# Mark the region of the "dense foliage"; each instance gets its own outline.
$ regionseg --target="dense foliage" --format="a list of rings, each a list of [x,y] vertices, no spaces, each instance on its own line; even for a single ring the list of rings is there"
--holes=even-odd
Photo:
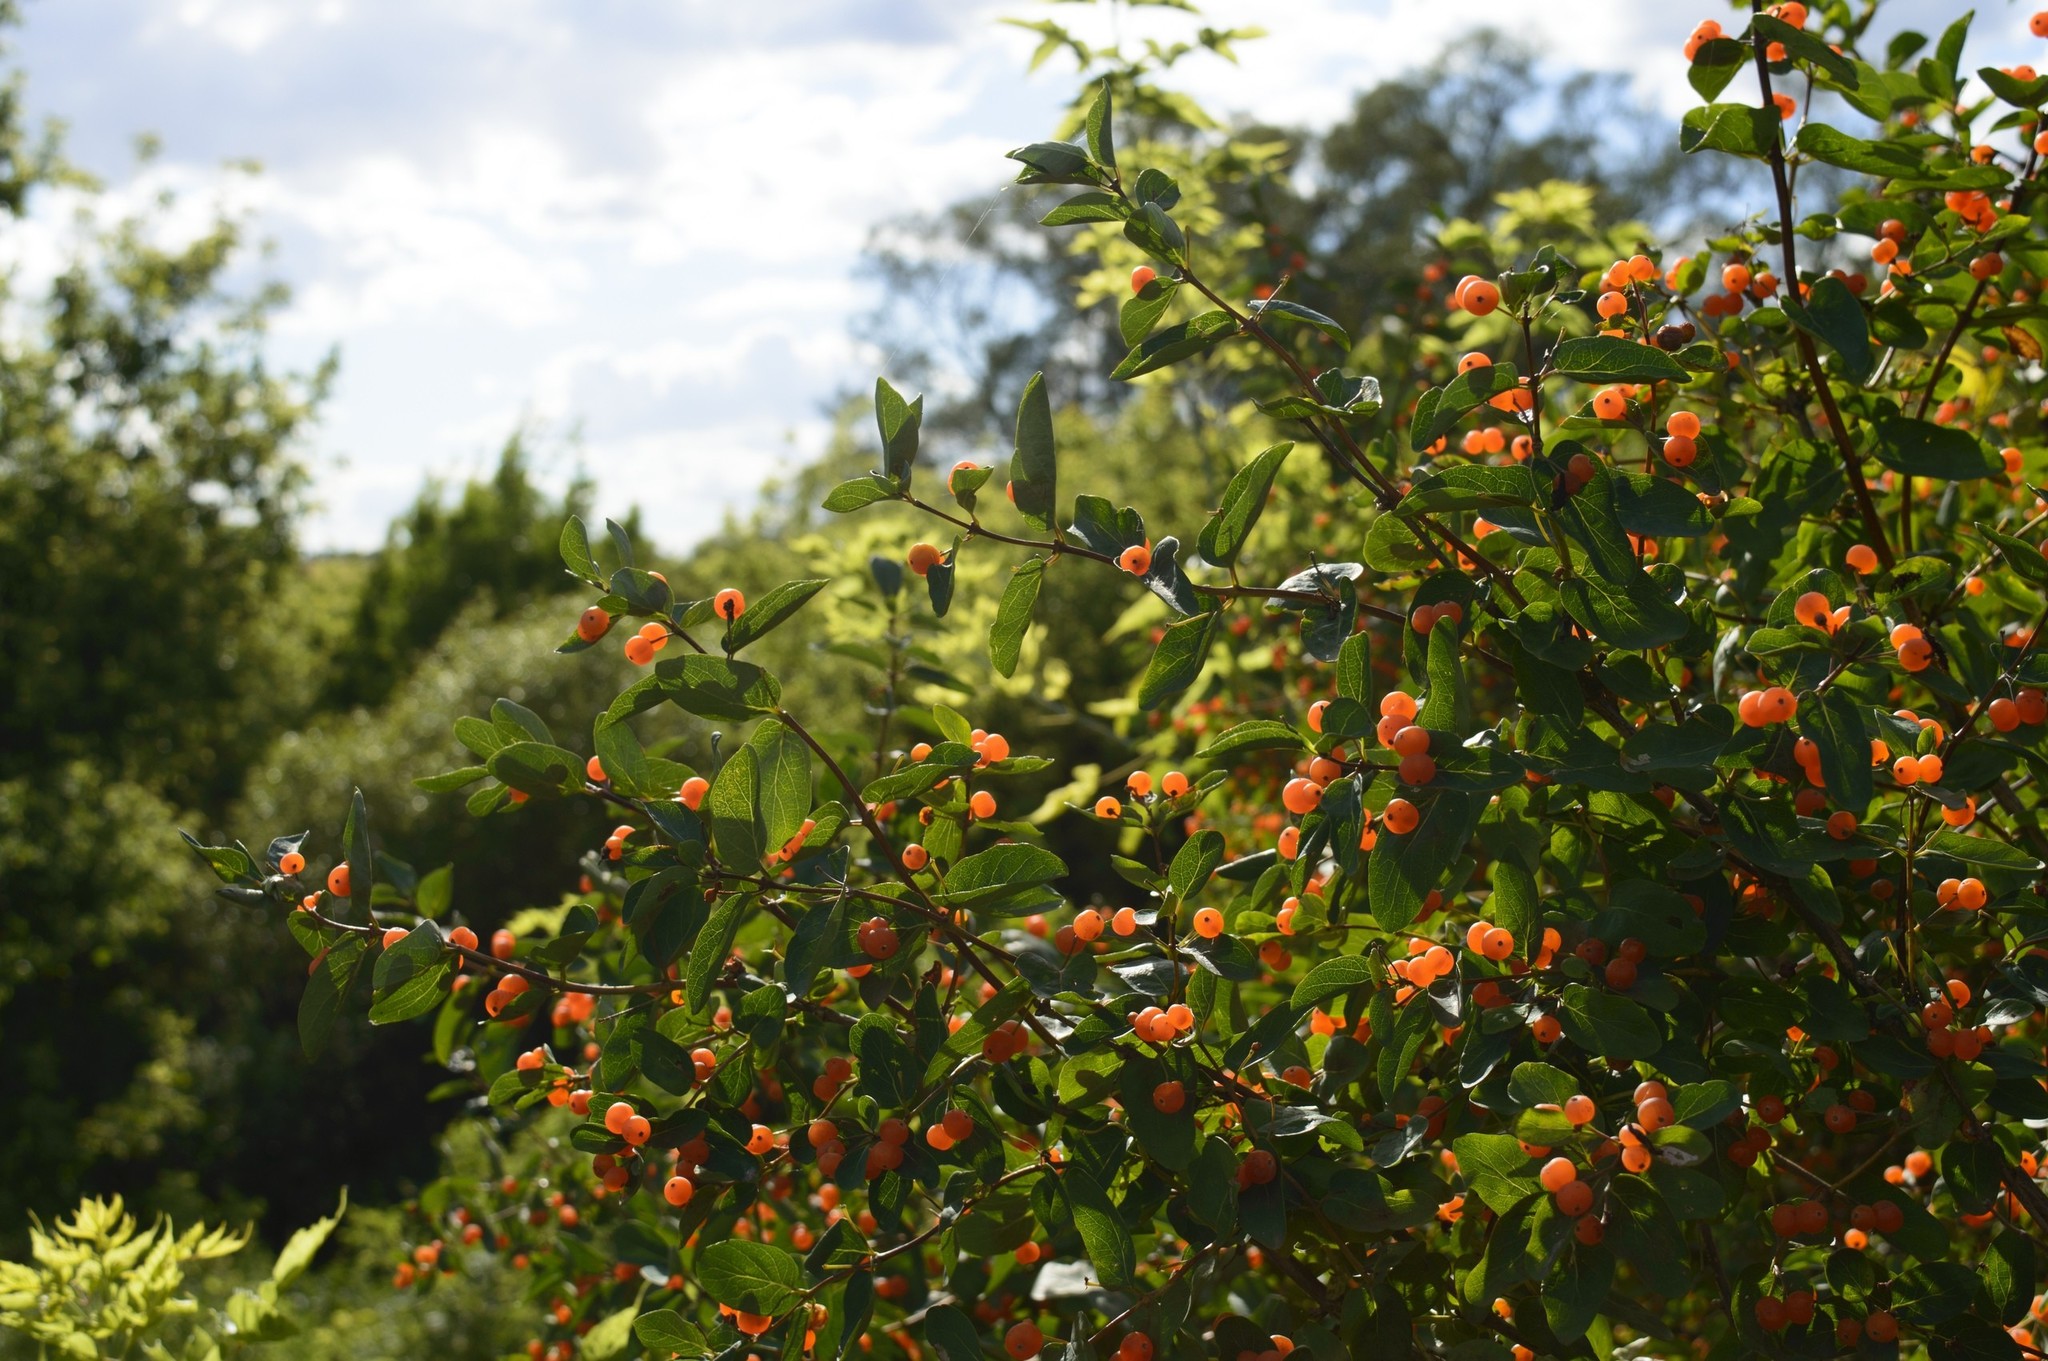
[[[513,825],[588,801],[615,826],[583,849],[577,890],[482,934],[454,909],[449,880],[380,855],[360,796],[330,848],[304,834],[200,849],[234,901],[281,914],[312,961],[299,1032],[316,1049],[366,978],[374,1024],[432,1015],[434,1056],[525,1139],[424,1191],[401,1288],[429,1290],[462,1260],[494,1254],[529,1273],[537,1355],[1012,1355],[1332,1355],[2034,1355],[2042,1079],[2043,627],[2040,233],[2028,217],[2048,77],[1962,65],[1968,22],[1864,52],[1870,13],[1792,3],[1693,35],[1686,151],[1732,158],[1768,206],[1689,260],[1599,231],[1556,185],[1525,190],[1489,223],[1451,220],[1419,272],[1432,294],[1407,316],[1330,317],[1248,270],[1219,203],[1262,163],[1197,136],[1142,136],[1173,104],[1145,58],[1098,50],[1068,140],[1020,148],[1021,183],[1069,190],[1045,219],[1131,283],[1112,379],[1231,392],[1232,474],[1183,542],[1086,488],[1042,378],[1023,382],[1008,467],[920,458],[921,404],[877,384],[878,468],[832,488],[823,508],[930,534],[851,574],[768,579],[670,584],[617,527],[598,548],[572,519],[560,555],[592,598],[561,652],[618,647],[642,673],[571,742],[510,698],[456,725],[474,763],[419,783]],[[1104,639],[1150,634],[1151,656],[1124,704],[1093,707],[1139,755],[1121,769],[1048,767],[1057,702],[1000,723],[909,622],[978,610],[994,672],[1035,677],[1040,595],[1074,578],[1083,596],[1142,587]],[[866,725],[819,726],[805,705],[837,684],[868,688]],[[826,608],[869,612],[865,637],[835,628],[808,657],[791,646]],[[1796,217],[1794,190],[1821,165],[1848,187]]]

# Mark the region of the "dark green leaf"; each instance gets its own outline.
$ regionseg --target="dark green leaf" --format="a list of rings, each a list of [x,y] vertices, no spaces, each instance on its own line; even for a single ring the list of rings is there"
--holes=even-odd
[[[727,1238],[709,1245],[699,1254],[696,1264],[697,1283],[714,1301],[744,1312],[776,1317],[798,1304],[804,1281],[798,1259],[790,1253],[765,1244]]]
[[[1689,376],[1685,368],[1669,355],[1656,347],[1620,337],[1592,336],[1568,338],[1560,342],[1552,356],[1552,366],[1559,376],[1590,383],[1647,382],[1684,379]]]
[[[1233,565],[1264,510],[1276,475],[1292,447],[1292,443],[1281,443],[1266,449],[1234,475],[1225,490],[1219,508],[1207,523],[1198,538],[1197,546],[1203,558],[1215,565],[1225,567]]]
[[[1878,422],[1875,456],[1886,466],[1906,475],[1952,481],[1970,480],[2003,472],[2003,462],[1968,430],[1897,416]]]
[[[1200,674],[1208,658],[1211,627],[1217,616],[1211,612],[1176,621],[1166,629],[1140,682],[1138,696],[1139,707],[1148,711],[1157,708],[1164,700],[1186,689]]]
[[[1014,569],[997,607],[996,618],[990,629],[988,646],[992,664],[998,673],[1006,677],[1013,675],[1020,657],[1022,643],[1029,627],[1045,570],[1045,559],[1034,557]]]
[[[1237,331],[1237,323],[1230,314],[1221,310],[1211,310],[1188,320],[1165,328],[1137,343],[1111,373],[1112,379],[1125,380],[1164,368],[1180,360],[1205,351]]]
[[[1050,403],[1042,372],[1036,374],[1027,382],[1019,406],[1010,471],[1011,499],[1026,523],[1041,531],[1050,531],[1056,510],[1057,490],[1057,461]]]

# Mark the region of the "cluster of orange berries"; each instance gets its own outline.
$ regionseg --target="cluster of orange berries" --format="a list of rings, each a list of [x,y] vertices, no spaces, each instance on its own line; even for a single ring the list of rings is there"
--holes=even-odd
[[[1060,926],[1054,936],[1054,945],[1062,954],[1073,955],[1087,948],[1102,937],[1106,925],[1116,936],[1129,938],[1139,930],[1136,909],[1126,906],[1117,909],[1105,918],[1104,913],[1096,908],[1086,908],[1078,913],[1071,924]]]
[[[1681,469],[1689,466],[1697,459],[1697,441],[1702,429],[1702,422],[1696,413],[1684,410],[1670,412],[1665,423],[1666,435],[1661,452],[1662,459],[1672,467]]]
[[[1169,771],[1158,780],[1157,787],[1160,796],[1169,799],[1177,799],[1188,792],[1190,785],[1187,775],[1178,771]],[[1154,784],[1153,777],[1146,771],[1134,771],[1126,778],[1126,791],[1133,800],[1141,802],[1149,800],[1153,796]],[[1098,799],[1093,807],[1094,816],[1106,821],[1120,820],[1124,810],[1123,802],[1112,795],[1104,795]]]
[[[893,957],[899,948],[899,935],[886,918],[876,915],[862,923],[856,934],[857,946],[870,958],[878,961]]]
[[[2030,687],[2019,690],[2013,697],[1999,697],[1990,701],[1985,710],[1986,717],[1995,731],[2008,734],[2022,725],[2038,725],[2048,720],[2048,694],[2037,688]]]
[[[1720,276],[1723,292],[1710,294],[1700,301],[1699,312],[1709,318],[1740,315],[1747,301],[1761,302],[1776,295],[1779,285],[1776,276],[1766,269],[1753,271],[1746,262],[1734,259],[1723,266]],[[1786,107],[1790,96],[1778,95],[1781,111]]]
[[[1772,686],[1764,689],[1745,692],[1738,701],[1738,717],[1745,726],[1755,728],[1775,725],[1789,721],[1797,711],[1797,697],[1786,687]]]
[[[1653,282],[1657,277],[1657,265],[1647,256],[1639,254],[1625,260],[1617,261],[1608,268],[1601,281],[1602,290],[1596,299],[1595,310],[1603,320],[1612,320],[1626,313],[1630,306],[1626,291],[1631,285]]]
[[[1955,1007],[1968,1005],[1972,995],[1967,983],[1959,978],[1946,981],[1944,995],[1929,1002],[1921,1009],[1920,1018],[1925,1029],[1924,1043],[1929,1053],[1938,1058],[1953,1057],[1965,1063],[1973,1062],[1995,1038],[1989,1026],[1955,1028]],[[1973,910],[1963,900],[1965,895],[1958,880],[1946,880],[1936,893],[1942,907],[1951,910]],[[1975,908],[1981,908],[1989,898],[1983,885],[1974,879],[1966,881],[1977,886],[1968,896]]]
[[[1127,1018],[1135,1034],[1141,1039],[1162,1045],[1194,1030],[1195,1020],[1192,1010],[1183,1003],[1176,1003],[1166,1008],[1151,1006],[1129,1013]]]
[[[1951,190],[1944,195],[1945,206],[1981,234],[1990,232],[1998,223],[1998,210],[1987,193],[1981,190]]]

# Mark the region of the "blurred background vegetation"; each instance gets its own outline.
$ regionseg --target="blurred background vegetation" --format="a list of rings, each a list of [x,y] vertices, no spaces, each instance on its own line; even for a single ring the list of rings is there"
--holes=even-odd
[[[141,1213],[255,1223],[271,1248],[352,1193],[338,1255],[296,1285],[303,1317],[326,1320],[290,1346],[297,1355],[499,1357],[521,1342],[511,1273],[473,1256],[423,1304],[388,1290],[407,1195],[449,1168],[486,1176],[513,1157],[447,1099],[415,1028],[373,1031],[356,1016],[318,1062],[301,1057],[294,1022],[304,960],[279,923],[222,901],[175,829],[213,840],[314,828],[317,848],[337,828],[352,785],[366,790],[383,850],[423,870],[453,858],[456,910],[481,930],[570,889],[602,814],[558,801],[482,821],[411,786],[413,776],[460,764],[451,721],[509,695],[572,734],[629,679],[615,648],[572,659],[553,654],[580,607],[554,547],[563,517],[585,510],[585,484],[553,496],[532,477],[533,432],[509,432],[494,477],[457,488],[429,483],[374,555],[309,556],[295,537],[310,491],[302,455],[335,367],[277,373],[266,360],[265,327],[283,295],[228,288],[256,244],[237,219],[171,246],[147,216],[92,235],[46,294],[0,277],[0,1037],[9,1061],[0,1134],[0,1256],[19,1256],[30,1213],[48,1220],[88,1193],[120,1193]],[[1327,129],[1219,125],[1183,100],[1132,105],[1119,137],[1188,162],[1251,167],[1230,198],[1184,215],[1234,255],[1211,273],[1245,292],[1291,275],[1290,295],[1368,334],[1353,362],[1396,386],[1409,361],[1370,362],[1433,295],[1421,272],[1448,220],[1506,236],[1535,225],[1626,254],[1654,221],[1662,238],[1697,227],[1723,187],[1678,157],[1669,125],[1595,81],[1552,82],[1510,37],[1480,32],[1409,76],[1360,92],[1349,118]],[[877,302],[860,327],[902,390],[928,392],[925,447],[933,465],[1002,455],[1024,377],[1047,370],[1069,459],[1093,492],[1141,505],[1156,526],[1194,526],[1236,466],[1274,435],[1251,408],[1255,378],[1219,364],[1173,393],[1110,386],[1124,274],[1035,225],[1044,200],[1020,189],[875,229],[866,267]],[[1155,616],[1136,586],[1053,572],[1017,679],[994,677],[980,648],[1004,559],[975,548],[954,618],[917,624],[977,722],[1107,776],[1172,739],[1127,719]],[[683,596],[831,573],[839,583],[811,619],[844,645],[878,634],[867,556],[899,557],[914,530],[886,512],[825,524],[822,490],[873,465],[865,402],[849,396],[818,459],[705,543],[663,544],[662,506],[644,506],[635,537],[681,554],[658,563]],[[14,83],[0,93],[0,234],[52,185],[91,186],[48,130],[23,126]],[[873,732],[864,682],[786,629],[764,657],[827,728]],[[1055,842],[1105,834],[1068,818],[1047,824]],[[1285,537],[1320,547],[1315,523]],[[1304,456],[1288,478],[1325,476]]]

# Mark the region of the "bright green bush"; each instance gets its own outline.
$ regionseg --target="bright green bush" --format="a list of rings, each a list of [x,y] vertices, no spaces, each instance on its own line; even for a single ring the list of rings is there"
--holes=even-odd
[[[1866,51],[1871,14],[1828,2],[1696,32],[1681,147],[1733,165],[1764,207],[1689,259],[1599,221],[1585,192],[1544,182],[1443,227],[1419,256],[1429,299],[1406,316],[1329,317],[1257,272],[1261,231],[1221,209],[1277,164],[1202,127],[1142,60],[1069,43],[1093,76],[1061,140],[1012,152],[1101,274],[1131,281],[1113,377],[1238,443],[1220,489],[1144,488],[1149,515],[1106,499],[1038,377],[1023,384],[1007,468],[920,450],[921,405],[877,383],[878,466],[823,492],[829,538],[785,542],[786,582],[651,571],[624,530],[564,529],[560,555],[592,602],[559,649],[568,665],[639,668],[617,696],[555,723],[513,698],[456,724],[464,764],[417,783],[543,845],[592,804],[611,825],[500,931],[477,932],[439,877],[382,856],[359,794],[330,850],[303,834],[201,849],[235,901],[280,914],[311,961],[299,1031],[316,1048],[367,981],[373,1025],[431,1016],[433,1057],[520,1136],[423,1191],[399,1287],[424,1292],[486,1254],[528,1274],[534,1356],[1031,1357],[1438,1356],[2022,1356],[2034,1353],[2043,1089],[2043,611],[2042,236],[2030,216],[2048,77],[1962,65],[1969,23]],[[1150,658],[1122,700],[1067,707],[1033,640],[1075,624]],[[972,616],[996,680],[969,679],[930,621]],[[1126,766],[1078,761],[1060,730],[1086,720],[1115,728]],[[1793,189],[1822,165],[1846,188],[1797,216]],[[869,705],[860,722],[817,723],[852,694]],[[857,564],[876,522],[893,550]]]
[[[70,1218],[30,1231],[31,1262],[0,1261],[0,1328],[20,1332],[37,1346],[37,1356],[85,1359],[143,1357],[155,1361],[215,1361],[244,1349],[297,1336],[298,1323],[279,1303],[279,1292],[301,1276],[335,1227],[343,1211],[297,1232],[279,1254],[268,1278],[253,1288],[236,1289],[221,1305],[205,1305],[187,1289],[189,1268],[233,1257],[248,1245],[251,1234],[197,1224],[181,1233],[166,1219],[141,1229],[120,1198],[84,1200]]]

